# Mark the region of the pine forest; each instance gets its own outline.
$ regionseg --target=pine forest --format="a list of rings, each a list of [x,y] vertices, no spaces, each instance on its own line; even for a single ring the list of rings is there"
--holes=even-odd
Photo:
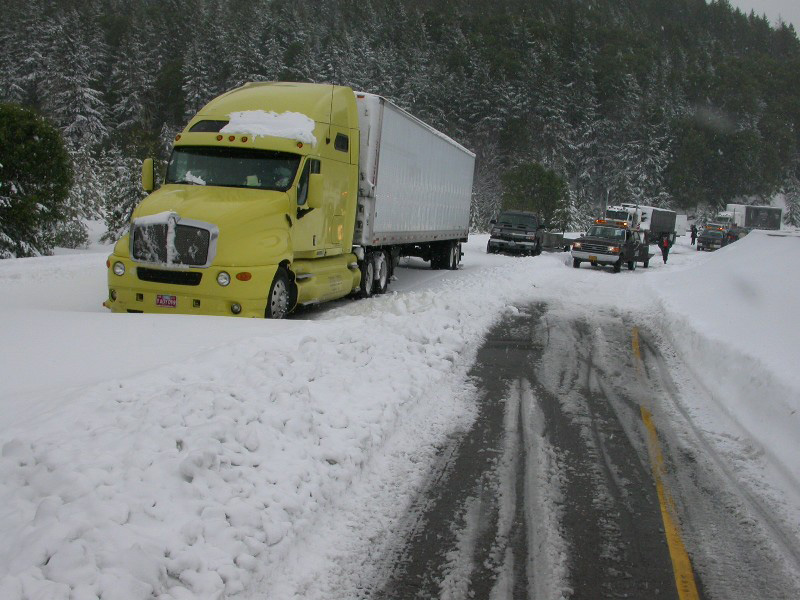
[[[501,206],[505,173],[532,162],[554,172],[566,183],[566,203],[561,226],[579,228],[604,205],[626,201],[673,208],[691,214],[710,214],[732,201],[767,202],[777,194],[785,194],[788,219],[800,220],[800,44],[793,26],[738,12],[725,0],[241,0],[4,0],[0,30],[0,103],[32,109],[60,132],[72,169],[71,183],[51,236],[4,253],[0,238],[0,256],[47,253],[50,243],[79,246],[87,240],[85,219],[103,219],[112,240],[125,230],[133,206],[141,199],[140,169],[143,158],[168,159],[171,141],[193,114],[214,96],[249,81],[301,81],[335,83],[384,96],[477,153],[471,219],[473,231],[484,231]],[[2,216],[17,188],[0,170],[0,237],[12,235]]]

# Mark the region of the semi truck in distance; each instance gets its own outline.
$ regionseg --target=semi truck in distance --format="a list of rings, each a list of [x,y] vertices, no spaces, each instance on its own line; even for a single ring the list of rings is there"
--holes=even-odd
[[[730,228],[735,227],[747,230],[757,229],[768,230],[778,230],[781,228],[782,216],[783,211],[779,207],[736,204],[727,204],[726,210],[721,212],[715,217],[714,222],[723,224]]]
[[[687,223],[687,215],[678,215],[675,211],[651,206],[647,206],[627,203],[616,206],[608,206],[605,211],[605,219],[626,223],[630,229],[640,231],[644,244],[658,243],[666,234],[673,242],[675,237],[684,235]]]
[[[155,189],[153,160],[143,161],[142,185],[149,194],[133,211],[129,232],[118,241],[108,260],[108,298],[103,304],[115,312],[174,313],[282,318],[297,307],[354,295],[365,297],[386,291],[400,256],[416,256],[430,262],[433,269],[457,269],[461,259],[461,243],[467,240],[475,154],[378,95],[356,92],[345,86],[298,83],[248,83],[209,102],[176,137],[162,187]]]

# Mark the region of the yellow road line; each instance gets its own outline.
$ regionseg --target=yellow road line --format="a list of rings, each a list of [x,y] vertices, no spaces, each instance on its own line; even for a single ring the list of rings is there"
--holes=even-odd
[[[640,406],[642,418],[648,432],[648,450],[660,505],[663,522],[674,573],[678,594],[680,600],[700,600],[690,560],[680,534],[675,504],[673,499],[664,485],[664,459],[659,442],[657,432],[653,422],[651,414],[644,406]],[[641,362],[638,329],[633,327],[632,336],[632,346],[638,369]]]

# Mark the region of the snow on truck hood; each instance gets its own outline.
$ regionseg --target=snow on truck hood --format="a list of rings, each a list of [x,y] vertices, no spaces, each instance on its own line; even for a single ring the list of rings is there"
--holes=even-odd
[[[286,138],[316,145],[317,140],[313,133],[316,124],[314,120],[303,114],[295,112],[276,113],[271,111],[251,110],[230,113],[230,122],[219,131],[223,133],[231,133],[246,134],[254,136],[266,136]]]

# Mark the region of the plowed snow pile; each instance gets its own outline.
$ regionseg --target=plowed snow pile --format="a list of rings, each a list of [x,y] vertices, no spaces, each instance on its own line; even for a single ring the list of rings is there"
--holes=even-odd
[[[405,261],[386,296],[325,306],[281,322],[172,315],[111,315],[99,306],[106,293],[104,253],[0,261],[0,585],[0,598],[203,599],[231,596],[275,598],[351,598],[359,585],[358,565],[346,566],[348,556],[368,557],[373,540],[388,534],[425,475],[429,462],[449,434],[468,425],[475,411],[466,374],[484,334],[503,313],[535,301],[616,303],[622,311],[647,306],[698,370],[708,369],[739,395],[721,410],[761,421],[749,431],[758,444],[775,443],[778,462],[800,455],[788,432],[798,432],[800,333],[797,323],[797,266],[800,262],[800,238],[774,238],[755,235],[710,256],[677,247],[668,264],[614,275],[610,270],[572,269],[564,254],[519,258],[485,254],[486,236],[472,236],[460,271],[429,271],[421,262]],[[789,508],[800,506],[798,498],[783,488]],[[797,462],[789,459],[788,471],[797,476]],[[716,413],[711,409],[700,415],[712,422]]]

